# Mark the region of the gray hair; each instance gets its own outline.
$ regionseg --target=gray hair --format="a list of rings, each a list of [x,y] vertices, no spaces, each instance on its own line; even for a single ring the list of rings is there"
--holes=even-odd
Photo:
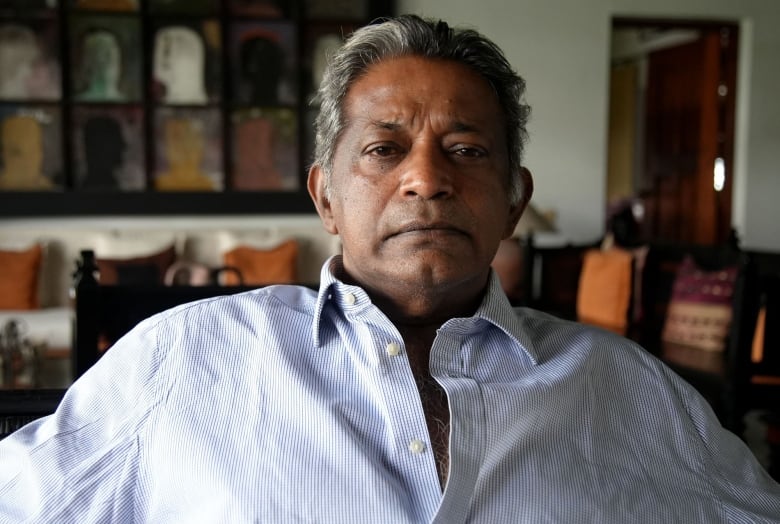
[[[526,129],[530,108],[523,100],[525,82],[512,68],[499,47],[481,34],[471,29],[452,28],[444,21],[427,20],[414,15],[402,15],[373,25],[369,25],[356,30],[330,60],[317,94],[320,110],[315,123],[316,139],[314,163],[324,170],[327,195],[330,190],[330,176],[337,142],[346,125],[343,112],[343,106],[349,87],[373,65],[386,59],[412,55],[426,58],[450,60],[466,65],[484,78],[495,91],[504,119],[510,174],[510,203],[517,204],[523,197],[523,184],[520,172],[525,144],[528,138]]]

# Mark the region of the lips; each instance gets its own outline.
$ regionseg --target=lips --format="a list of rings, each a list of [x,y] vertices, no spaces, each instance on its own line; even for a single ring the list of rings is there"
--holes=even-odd
[[[403,225],[386,238],[389,238],[406,234],[423,233],[446,233],[467,235],[466,230],[451,223],[445,222],[412,221]]]

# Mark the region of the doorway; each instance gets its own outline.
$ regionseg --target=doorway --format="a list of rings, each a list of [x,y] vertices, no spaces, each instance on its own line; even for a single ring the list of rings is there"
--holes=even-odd
[[[609,137],[607,187],[607,218],[630,207],[639,224],[643,241],[713,245],[726,242],[731,235],[731,215],[738,32],[738,26],[732,22],[673,21],[618,18],[612,22]]]

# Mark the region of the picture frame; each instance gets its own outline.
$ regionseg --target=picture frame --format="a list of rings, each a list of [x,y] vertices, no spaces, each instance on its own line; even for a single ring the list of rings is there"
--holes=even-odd
[[[370,6],[368,0],[305,0],[305,6],[306,14],[309,18],[317,20],[339,20],[364,21],[370,18]]]
[[[70,27],[70,45],[72,70],[71,83],[71,90],[74,101],[106,103],[138,102],[142,100],[141,59],[138,53],[141,48],[141,32],[140,23],[137,17],[84,14],[71,14]]]
[[[70,5],[73,9],[95,11],[118,12],[137,12],[140,8],[140,0],[70,0]]]
[[[233,168],[229,188],[236,191],[297,191],[302,189],[302,176],[299,158],[298,120],[295,111],[289,108],[251,108],[234,111],[232,115],[232,162]]]
[[[154,14],[181,15],[212,15],[219,12],[220,0],[147,0],[150,12]]]
[[[146,156],[144,135],[145,125],[143,108],[139,105],[80,105],[73,108],[71,120],[72,130],[71,134],[73,186],[76,191],[141,191],[146,189]]]
[[[55,53],[59,46],[60,31],[56,19],[49,17],[21,17],[19,18],[0,18],[0,100],[28,101],[33,100],[58,100],[62,97],[60,61]]]
[[[253,21],[234,23],[231,29],[231,44],[233,80],[233,88],[232,98],[236,103],[260,106],[295,105],[299,99],[296,73],[298,69],[297,54],[297,31],[293,23],[282,21]]]
[[[227,7],[232,15],[244,17],[255,17],[267,19],[291,19],[295,17],[298,3],[294,0],[227,0]]]
[[[222,120],[220,111],[215,108],[169,107],[158,108],[155,112],[154,128],[155,132],[155,163],[151,188],[157,191],[173,192],[180,191],[189,192],[193,191],[220,192],[225,188],[225,178],[223,168]]]
[[[56,10],[59,6],[59,0],[0,0],[0,14],[10,14],[17,13],[21,11],[25,11],[29,12],[34,11],[39,11],[43,12]]]
[[[59,107],[54,105],[1,104],[0,109],[0,191],[24,191],[41,192],[60,191],[63,186],[63,168],[61,144],[61,113]]]
[[[203,105],[220,102],[222,89],[221,72],[221,27],[216,19],[207,18],[195,20],[166,20],[155,24],[150,43],[152,71],[151,86],[153,101],[159,104],[178,105]]]
[[[317,108],[309,106],[316,76],[313,72],[313,39],[330,31],[348,32],[378,16],[393,13],[393,1],[336,3],[342,6],[320,4],[317,12],[304,0],[0,0],[0,24],[22,24],[25,30],[22,57],[34,56],[28,69],[15,65],[1,53],[9,47],[0,44],[0,87],[11,70],[23,80],[4,97],[0,89],[0,117],[5,120],[19,113],[36,118],[36,123],[22,119],[33,130],[22,132],[22,145],[37,151],[38,173],[45,182],[34,188],[17,181],[0,190],[0,217],[59,216],[311,213],[316,212],[306,189],[306,172],[313,148],[313,121]],[[241,46],[260,34],[275,39],[280,50],[281,73],[266,87],[259,75],[270,69],[256,48],[247,54],[255,59],[254,71],[242,69]],[[177,146],[197,153],[196,167],[209,184],[193,183],[164,188],[164,176],[175,169]],[[170,29],[178,27],[201,44],[186,44],[178,50]],[[198,85],[194,95],[179,92],[182,84]],[[92,182],[96,164],[105,181]],[[85,40],[99,31],[93,50]],[[98,85],[89,87],[93,72],[98,71]],[[259,85],[272,94],[264,97],[255,92]],[[171,59],[165,68],[160,57],[167,53]],[[202,56],[198,63],[188,53]]]

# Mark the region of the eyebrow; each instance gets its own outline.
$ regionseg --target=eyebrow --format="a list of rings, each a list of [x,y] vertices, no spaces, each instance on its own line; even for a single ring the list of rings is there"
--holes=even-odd
[[[394,121],[371,120],[370,124],[374,127],[391,131],[396,131],[402,129],[402,124]],[[455,121],[450,126],[452,132],[479,132],[480,130],[478,126],[460,121]]]
[[[401,129],[401,124],[397,122],[386,121],[378,120],[371,120],[370,122],[372,126],[377,128],[391,131],[395,131]]]

